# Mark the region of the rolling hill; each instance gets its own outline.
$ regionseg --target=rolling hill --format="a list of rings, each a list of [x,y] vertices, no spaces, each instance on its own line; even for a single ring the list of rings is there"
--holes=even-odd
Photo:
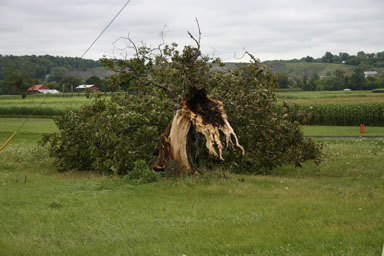
[[[314,74],[321,76],[325,76],[333,73],[338,69],[343,70],[346,75],[351,75],[353,71],[357,68],[357,66],[341,64],[325,63],[316,63],[304,62],[290,63],[282,61],[266,61],[262,63],[273,70],[274,73],[284,73],[290,76],[297,76],[301,77],[305,76],[310,77]],[[374,67],[370,68],[366,68],[365,70],[373,70],[378,71],[379,74],[384,74],[384,68]]]

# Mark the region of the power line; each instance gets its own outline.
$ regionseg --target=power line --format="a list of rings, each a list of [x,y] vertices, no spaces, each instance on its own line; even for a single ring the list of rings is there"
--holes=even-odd
[[[19,130],[27,123],[31,116],[31,113],[24,121],[14,132],[4,144],[0,147],[0,151],[2,151],[7,145],[16,135]],[[48,94],[47,94],[44,99],[38,106],[39,107],[45,102],[48,97]]]
[[[104,29],[97,37],[87,49],[81,56],[80,58],[83,58],[85,55],[96,42],[108,28],[120,14],[131,1],[132,0],[128,0],[125,4],[120,10],[109,23]]]
[[[114,17],[108,24],[104,29],[92,43],[81,56],[80,58],[83,58],[85,55],[96,42],[109,27],[120,14],[131,1],[132,0],[128,0],[124,5]],[[5,147],[15,136],[18,131],[27,123],[31,116],[30,114],[24,121],[16,130],[6,142],[0,147],[0,151],[2,151]],[[48,94],[47,94],[43,101],[37,106],[40,106],[45,102],[48,97]]]
[[[15,132],[18,132],[28,121],[31,117],[31,114],[29,115],[28,116],[21,125],[17,128]],[[37,107],[38,108],[43,104],[44,104],[47,99],[49,94],[47,93],[43,101],[41,102],[40,103]]]
[[[82,55],[81,58],[85,57],[84,56],[89,50],[96,42],[101,36],[108,28],[120,14],[131,1],[132,0],[128,0],[124,5],[114,17],[104,29],[93,42]],[[26,119],[19,127],[16,131],[19,131],[26,123],[30,118],[30,114]],[[43,101],[38,105],[38,107],[42,105],[47,99],[49,94],[47,94]]]

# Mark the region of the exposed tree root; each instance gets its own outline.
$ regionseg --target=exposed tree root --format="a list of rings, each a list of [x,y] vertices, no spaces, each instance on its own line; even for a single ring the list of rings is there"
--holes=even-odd
[[[192,124],[197,132],[202,133],[206,140],[206,146],[210,153],[223,161],[222,153],[224,145],[228,147],[230,144],[233,148],[238,147],[244,156],[245,150],[239,143],[237,136],[228,121],[222,102],[214,99],[210,99],[206,94],[204,89],[199,90],[193,87],[187,96],[180,102],[180,107],[164,132],[161,136],[160,147],[160,151],[157,165],[153,168],[160,171],[166,168],[168,160],[172,160],[177,161],[182,168],[189,173],[194,174],[199,172],[192,167],[188,158],[187,143],[188,133]],[[220,130],[224,135],[225,139],[224,144],[220,139]]]

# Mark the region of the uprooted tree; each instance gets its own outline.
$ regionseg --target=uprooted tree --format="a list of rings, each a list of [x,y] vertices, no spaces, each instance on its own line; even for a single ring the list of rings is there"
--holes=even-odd
[[[240,149],[243,156],[245,153],[244,149],[239,143],[237,136],[228,121],[224,108],[223,103],[217,100],[209,98],[206,94],[205,89],[198,89],[192,86],[185,98],[180,102],[180,106],[176,113],[164,132],[161,136],[160,150],[158,162],[154,167],[155,170],[164,170],[167,166],[168,160],[176,161],[183,169],[190,173],[195,173],[196,171],[192,166],[190,162],[188,150],[188,134],[192,124],[195,131],[204,135],[206,142],[206,147],[211,155],[217,156],[220,160],[224,160],[222,156],[223,146],[220,132],[224,135],[225,139],[224,144],[234,146]]]
[[[144,45],[139,47],[128,37],[129,47],[135,52],[131,59],[102,59],[102,64],[116,72],[109,79],[109,86],[114,92],[109,100],[100,95],[95,95],[93,102],[76,112],[69,110],[55,121],[62,133],[46,136],[45,141],[50,143],[50,154],[56,158],[58,166],[63,170],[73,169],[98,171],[104,173],[125,174],[133,168],[133,162],[140,159],[146,160],[156,170],[166,170],[169,161],[177,162],[181,168],[190,173],[196,173],[204,166],[209,168],[219,163],[234,172],[267,173],[275,167],[285,164],[294,164],[299,167],[306,160],[320,161],[321,152],[320,147],[311,140],[304,137],[297,123],[293,123],[288,120],[289,106],[283,105],[281,111],[276,111],[276,101],[273,91],[276,86],[276,80],[273,74],[259,63],[250,53],[246,52],[251,61],[247,64],[240,65],[238,69],[230,72],[217,71],[212,66],[219,67],[223,65],[219,59],[213,59],[200,53],[200,28],[198,38],[187,32],[196,46],[186,46],[180,51],[176,43],[169,45],[162,44],[158,48],[152,49]]]

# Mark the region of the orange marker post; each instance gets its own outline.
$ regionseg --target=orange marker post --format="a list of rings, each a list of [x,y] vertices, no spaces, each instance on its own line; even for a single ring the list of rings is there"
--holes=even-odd
[[[363,134],[365,133],[365,125],[364,124],[360,124],[360,133]]]

